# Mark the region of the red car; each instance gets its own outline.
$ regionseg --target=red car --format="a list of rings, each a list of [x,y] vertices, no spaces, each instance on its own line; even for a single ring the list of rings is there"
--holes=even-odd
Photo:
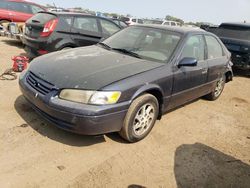
[[[0,24],[6,22],[25,22],[35,14],[38,12],[42,11],[46,11],[47,10],[43,7],[39,5],[28,1],[22,0],[0,0]]]

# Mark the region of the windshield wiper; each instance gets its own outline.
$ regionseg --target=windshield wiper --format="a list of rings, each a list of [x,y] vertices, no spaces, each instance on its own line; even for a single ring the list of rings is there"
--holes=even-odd
[[[102,42],[99,42],[98,44],[106,48],[106,49],[110,49],[112,48],[108,45]]]
[[[137,58],[141,59],[141,56],[136,53],[125,49],[119,48],[112,48],[112,50],[115,50],[123,53]]]

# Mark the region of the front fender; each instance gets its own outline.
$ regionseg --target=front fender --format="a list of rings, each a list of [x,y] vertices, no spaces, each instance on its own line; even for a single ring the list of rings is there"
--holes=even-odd
[[[133,100],[142,94],[150,91],[157,91],[161,93],[161,96],[163,96],[163,92],[161,88],[159,88],[161,87],[155,84],[147,84],[145,85],[144,85],[137,90],[132,97],[132,101]]]

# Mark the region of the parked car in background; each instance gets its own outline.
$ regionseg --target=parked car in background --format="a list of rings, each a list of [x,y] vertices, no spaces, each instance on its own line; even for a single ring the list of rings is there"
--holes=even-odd
[[[68,13],[52,12],[41,12],[30,18],[26,23],[26,28],[25,32],[24,37],[25,50],[30,58],[32,58],[52,52],[76,47],[93,45],[99,42],[102,38],[106,38],[110,36],[122,28],[112,21],[108,19],[85,14],[66,12]]]
[[[126,23],[121,20],[116,18],[112,18],[113,23],[114,22],[122,28],[124,28],[128,26]]]
[[[216,33],[218,26],[209,26],[206,31],[216,34]]]
[[[45,11],[45,8],[37,4],[33,3],[29,1],[21,0],[0,0],[0,24],[7,22],[25,22],[35,14],[41,11]]]
[[[167,20],[163,21],[162,25],[175,26],[181,26],[181,23],[173,21],[165,21]]]
[[[231,53],[232,55],[232,61],[234,65],[235,68],[248,69],[250,70],[250,24],[246,23],[222,23],[216,30],[215,32],[219,37]]]
[[[37,58],[31,62],[29,69],[20,76],[19,84],[24,96],[39,113],[59,127],[66,130],[82,134],[95,135],[111,132],[119,132],[122,137],[130,142],[136,142],[147,136],[153,127],[156,120],[161,118],[162,114],[170,110],[202,96],[210,100],[216,100],[222,93],[225,83],[233,79],[230,61],[230,54],[219,38],[212,34],[204,31],[190,28],[158,26],[154,25],[135,25],[123,29],[102,42],[96,45],[59,52]]]
[[[141,19],[136,18],[132,17],[123,17],[120,19],[128,25],[143,24],[143,20]]]
[[[161,20],[144,20],[143,23],[146,24],[155,24],[160,25],[164,22]]]

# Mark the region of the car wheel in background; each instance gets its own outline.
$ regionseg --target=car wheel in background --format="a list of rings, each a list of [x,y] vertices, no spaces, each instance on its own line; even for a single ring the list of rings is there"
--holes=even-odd
[[[119,133],[121,137],[130,142],[136,142],[141,140],[147,136],[149,134],[153,127],[158,116],[159,112],[159,107],[158,100],[153,95],[149,94],[145,94],[135,99],[130,106],[124,121],[122,129]]]
[[[225,84],[225,75],[223,75],[217,82],[215,87],[212,92],[205,96],[206,99],[213,101],[219,98],[221,94],[223,91]]]

